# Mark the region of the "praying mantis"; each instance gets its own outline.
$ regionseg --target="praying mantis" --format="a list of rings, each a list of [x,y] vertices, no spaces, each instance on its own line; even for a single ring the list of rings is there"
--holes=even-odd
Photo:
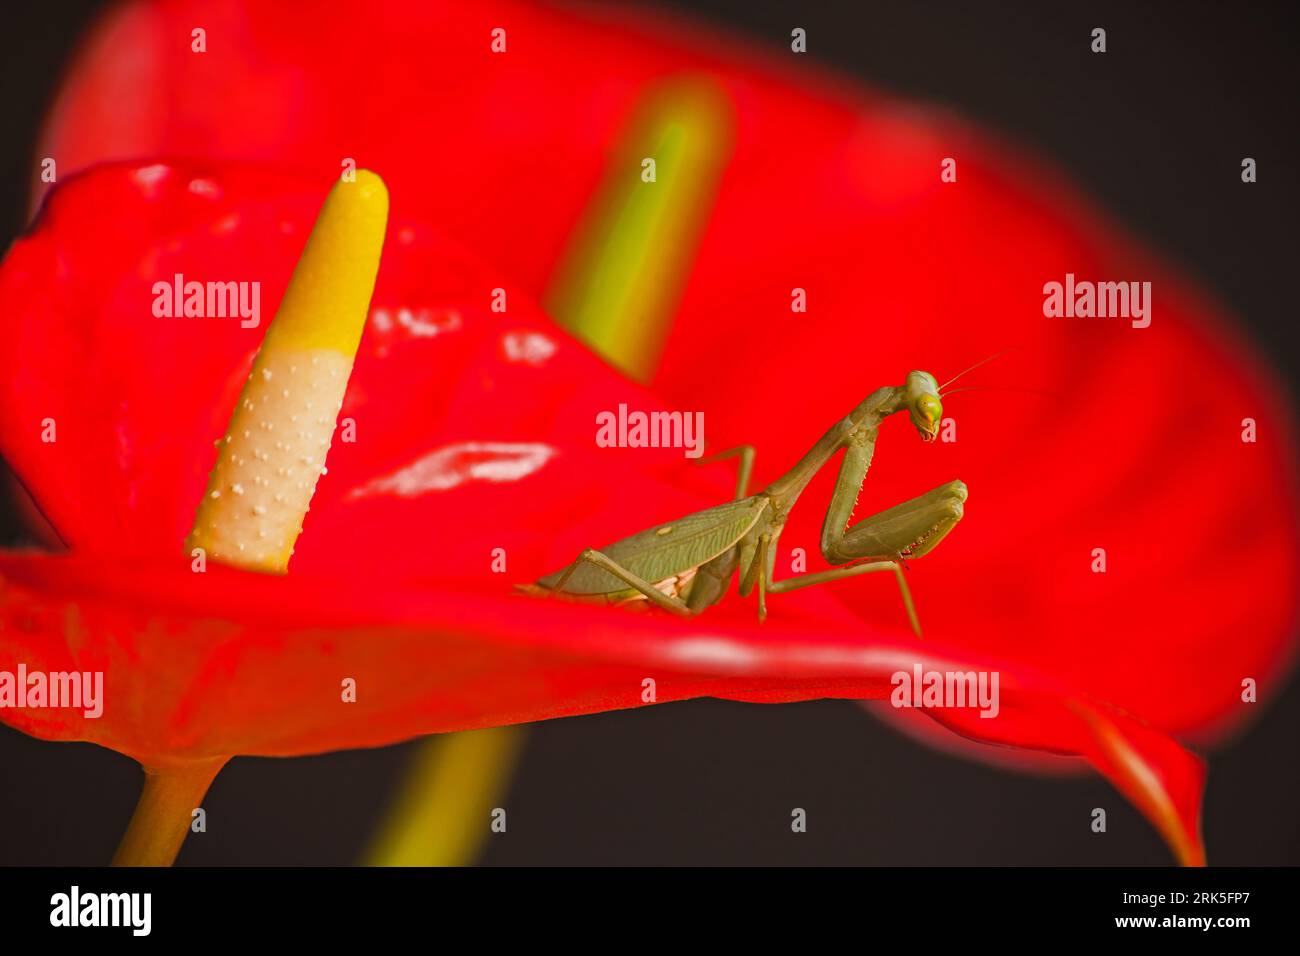
[[[734,500],[648,529],[600,549],[585,549],[570,565],[519,589],[534,595],[608,604],[647,601],[681,617],[698,614],[724,598],[732,576],[739,574],[739,595],[746,598],[757,586],[758,618],[765,621],[767,596],[863,574],[893,571],[912,630],[920,637],[921,628],[903,571],[905,560],[929,554],[962,519],[968,489],[957,479],[847,527],[873,455],[879,425],[888,417],[905,410],[921,438],[928,443],[937,437],[942,417],[941,388],[932,374],[911,370],[902,386],[883,387],[871,393],[844,418],[834,424],[792,468],[757,494],[746,493],[755,457],[752,445],[726,450],[703,461],[740,457]],[[844,454],[822,528],[820,551],[833,568],[775,579],[776,544],[792,509],[810,480],[843,448]]]

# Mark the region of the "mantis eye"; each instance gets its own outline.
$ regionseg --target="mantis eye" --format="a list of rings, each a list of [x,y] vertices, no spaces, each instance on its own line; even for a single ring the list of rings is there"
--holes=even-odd
[[[922,395],[917,402],[917,409],[920,415],[926,420],[931,423],[939,421],[942,416],[942,406],[940,400],[936,397],[932,395]]]

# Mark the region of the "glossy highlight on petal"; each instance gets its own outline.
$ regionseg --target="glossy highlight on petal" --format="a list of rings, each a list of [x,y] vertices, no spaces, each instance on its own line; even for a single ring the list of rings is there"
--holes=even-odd
[[[414,497],[431,492],[448,490],[468,481],[508,482],[517,481],[539,470],[557,453],[550,445],[539,443],[464,442],[435,450],[391,475],[383,476],[351,492],[349,496],[354,498],[389,493],[402,497]]]

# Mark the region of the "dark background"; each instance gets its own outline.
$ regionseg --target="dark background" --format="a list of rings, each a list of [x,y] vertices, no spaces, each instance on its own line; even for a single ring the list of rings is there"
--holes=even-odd
[[[1297,379],[1297,164],[1295,9],[1292,3],[961,3],[819,4],[704,0],[669,4],[786,52],[794,26],[807,29],[810,57],[901,94],[937,101],[1052,158],[1130,229],[1221,297],[1247,324],[1293,385]],[[1098,777],[1028,777],[950,757],[914,744],[845,701],[771,707],[704,701],[548,722],[530,728],[522,762],[508,795],[509,833],[487,841],[487,863],[1167,864],[1171,858],[1151,826]],[[221,773],[205,802],[210,832],[189,839],[179,859],[188,864],[344,864],[356,861],[398,784],[415,744],[289,760],[237,758]],[[133,761],[90,745],[44,743],[0,726],[0,864],[76,864],[108,861],[134,804],[141,777]],[[1212,863],[1300,864],[1299,692],[1293,679],[1280,699],[1262,701],[1258,720],[1244,735],[1212,750],[1204,829]],[[102,2],[65,0],[5,8],[0,43],[0,243],[6,245],[24,224],[33,142],[62,65]],[[790,833],[790,808],[808,809],[809,833]],[[1090,31],[1107,28],[1108,53],[1089,54]],[[1090,811],[1107,808],[1109,833],[1090,833]],[[1244,156],[1258,160],[1258,183],[1239,182]],[[14,540],[13,516],[0,514],[0,541]]]

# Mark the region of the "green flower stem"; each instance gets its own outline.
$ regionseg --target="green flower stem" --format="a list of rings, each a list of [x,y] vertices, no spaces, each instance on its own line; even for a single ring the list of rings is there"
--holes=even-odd
[[[112,862],[112,866],[171,866],[190,829],[194,810],[199,807],[213,779],[229,758],[221,757],[163,768],[144,768],[145,780],[141,796]]]

